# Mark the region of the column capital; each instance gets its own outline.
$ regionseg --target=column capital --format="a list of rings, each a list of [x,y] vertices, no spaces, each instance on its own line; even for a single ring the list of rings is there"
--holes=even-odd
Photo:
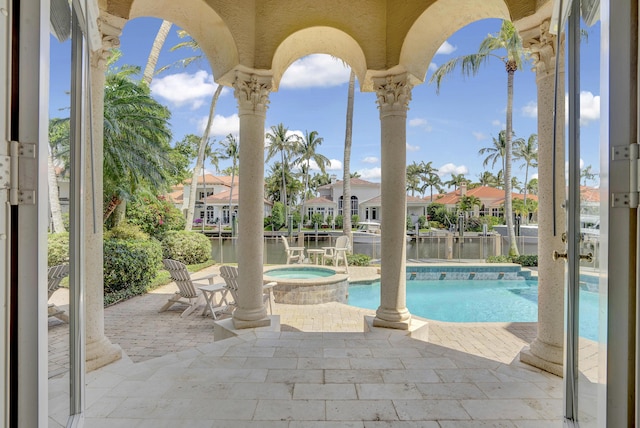
[[[531,51],[531,56],[535,71],[538,79],[555,74],[557,39],[557,35],[549,33],[550,19],[546,19],[537,26],[527,31],[522,33],[523,43],[523,47],[527,48]],[[560,73],[564,72],[564,64],[562,52],[564,41],[564,35],[561,35],[561,59],[558,71]]]
[[[234,94],[238,102],[238,108],[240,112],[260,113],[265,114],[269,103],[269,96],[272,86],[272,77],[263,75],[253,74],[241,71],[236,71],[236,76],[233,84]]]
[[[411,91],[413,86],[410,81],[406,72],[401,74],[391,75],[383,77],[375,77],[372,79],[377,97],[377,101],[381,117],[388,114],[397,113],[405,114],[408,109],[408,105],[411,98]]]
[[[108,14],[102,13],[98,20],[98,27],[102,37],[102,45],[95,48],[91,56],[91,63],[92,67],[105,71],[107,65],[107,61],[112,49],[120,47],[120,35],[122,34],[122,30],[127,21],[124,19]]]

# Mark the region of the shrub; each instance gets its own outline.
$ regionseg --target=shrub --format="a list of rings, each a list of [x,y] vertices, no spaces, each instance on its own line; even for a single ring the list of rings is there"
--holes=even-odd
[[[272,209],[271,216],[270,215],[272,225],[274,230],[279,230],[284,226],[285,222],[285,214],[284,205],[280,202],[275,202]]]
[[[144,196],[135,198],[127,204],[127,222],[139,226],[143,231],[160,240],[164,234],[170,230],[180,230],[184,229],[186,221],[181,211],[163,197]]]
[[[495,256],[490,256],[486,259],[487,263],[511,263],[512,261],[510,257],[505,255],[499,255]]]
[[[360,220],[359,215],[355,214],[351,216],[352,227],[354,227],[358,224]]]
[[[119,293],[121,297],[117,300],[146,292],[147,287],[155,277],[161,264],[162,254],[161,244],[156,240],[152,239],[143,241],[127,239],[107,238],[104,242],[104,286],[105,294]]]
[[[335,218],[335,227],[338,229],[342,229],[343,225],[343,216],[341,215],[337,215]]]
[[[112,239],[133,240],[137,240],[142,241],[149,240],[149,235],[141,230],[139,226],[124,222],[108,231],[104,235],[104,239]]]
[[[538,266],[538,256],[535,254],[531,254],[529,255],[521,255],[517,257],[513,260],[513,262],[521,265],[527,267],[534,267]]]
[[[331,225],[332,225],[334,219],[332,215],[327,215],[326,218],[326,224],[330,226]]]
[[[419,228],[421,229],[425,228],[426,223],[427,225],[427,220],[426,216],[422,215],[421,214],[418,219]]]
[[[363,254],[347,254],[347,260],[349,265],[352,266],[369,266],[371,259],[371,257],[367,255]]]
[[[190,264],[201,263],[209,260],[211,253],[211,242],[206,236],[198,232],[180,231],[168,231],[162,241],[162,249],[163,257],[173,259],[181,262],[185,264]]]
[[[315,224],[318,224],[319,228],[323,223],[323,217],[321,213],[314,213],[311,218],[311,223],[312,227],[315,227]]]
[[[69,263],[69,232],[62,232],[60,233],[48,234],[48,267],[55,266],[60,264]]]
[[[466,220],[466,228],[468,231],[477,232],[482,232],[483,222],[479,217],[471,217]]]

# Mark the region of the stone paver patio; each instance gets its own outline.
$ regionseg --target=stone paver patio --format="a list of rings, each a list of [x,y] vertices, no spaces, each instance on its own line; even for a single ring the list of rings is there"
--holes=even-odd
[[[177,287],[170,284],[150,293],[105,309],[105,332],[112,342],[122,347],[124,356],[122,360],[87,375],[87,426],[94,427],[311,427],[558,427],[562,426],[562,379],[519,362],[517,353],[536,336],[536,323],[496,323],[464,324],[429,322],[429,342],[408,338],[398,331],[382,329],[363,334],[364,316],[375,312],[336,303],[316,305],[274,305],[274,314],[280,315],[281,332],[258,331],[235,338],[213,343],[213,320],[197,311],[182,319],[179,308],[162,313],[156,312]],[[49,335],[50,357],[50,426],[64,426],[66,410],[64,389],[68,382],[65,364],[66,325],[50,320]],[[352,279],[375,278],[376,268],[351,268]]]

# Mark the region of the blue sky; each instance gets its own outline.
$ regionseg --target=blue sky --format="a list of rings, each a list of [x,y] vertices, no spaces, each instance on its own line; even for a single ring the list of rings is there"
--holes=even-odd
[[[476,52],[482,39],[500,28],[500,20],[484,20],[472,24],[453,34],[433,59],[424,84],[414,87],[407,117],[407,162],[432,162],[445,182],[452,173],[461,173],[474,182],[485,169],[497,173],[499,168],[484,168],[477,150],[492,145],[492,140],[504,126],[506,103],[506,73],[500,60],[491,61],[476,76],[464,78],[458,71],[445,80],[438,95],[435,86],[427,83],[434,68],[457,56]],[[341,62],[324,55],[312,55],[294,62],[284,75],[278,91],[271,93],[265,128],[282,123],[293,132],[317,131],[324,140],[319,151],[333,161],[327,171],[341,178],[345,127],[348,70]],[[201,135],[207,119],[210,100],[216,86],[208,63],[204,60],[185,68],[175,67],[155,76],[151,86],[153,96],[170,109],[173,140],[178,141],[190,133]],[[581,95],[582,107],[581,117],[582,157],[585,166],[592,165],[592,171],[599,171],[598,145],[600,112],[599,105],[599,25],[587,30],[589,35],[582,47]],[[380,181],[380,124],[374,93],[362,92],[356,91],[351,169],[370,181]],[[515,75],[513,127],[517,137],[527,138],[536,131],[537,114],[535,74],[528,65]],[[125,25],[121,39],[122,57],[117,65],[129,64],[144,67],[153,41],[161,21],[153,18],[137,18]],[[69,96],[69,43],[61,44],[52,38],[50,108],[51,117],[68,116]],[[231,89],[225,88],[217,104],[212,136],[220,142],[228,133],[238,133],[237,105]],[[193,54],[187,48],[170,52],[170,48],[181,41],[177,35],[177,27],[173,26],[160,57],[158,67],[163,66]],[[513,173],[523,180],[525,170],[514,164]],[[230,162],[220,161],[220,168],[228,167]],[[207,169],[215,174],[215,168],[207,163]]]

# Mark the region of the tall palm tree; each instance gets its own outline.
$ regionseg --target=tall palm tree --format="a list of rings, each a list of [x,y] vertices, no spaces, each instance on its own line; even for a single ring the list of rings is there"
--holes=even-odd
[[[524,164],[520,166],[525,168],[525,178],[523,187],[524,193],[523,203],[526,211],[527,205],[527,199],[528,177],[530,167],[534,168],[538,166],[538,141],[537,134],[531,134],[525,143],[524,139],[516,146],[514,146],[514,159],[524,161]],[[528,224],[528,212],[525,216],[525,224]]]
[[[476,75],[482,65],[492,58],[496,58],[504,63],[507,74],[507,98],[506,121],[505,150],[505,214],[510,244],[509,256],[517,256],[519,253],[516,245],[512,211],[511,178],[512,147],[513,85],[515,71],[522,68],[522,64],[527,58],[527,51],[523,48],[522,41],[512,22],[503,19],[500,31],[496,34],[490,34],[482,41],[477,53],[463,56],[451,60],[439,67],[430,78],[430,83],[436,82],[438,92],[443,78],[454,71],[456,67],[460,66],[464,75]]]
[[[422,188],[421,183],[421,176],[422,170],[421,166],[414,161],[414,162],[406,167],[406,187],[407,191],[411,191],[411,196],[415,196],[415,190],[421,191]]]
[[[485,186],[496,187],[497,182],[498,184],[498,179],[492,172],[488,171],[484,171],[483,173],[478,176],[480,185]]]
[[[454,187],[454,191],[456,191],[459,186],[467,181],[463,174],[456,174],[452,173],[451,175],[451,179],[443,183],[445,186]]]
[[[305,130],[304,137],[300,140],[299,157],[293,162],[302,165],[304,193],[302,200],[302,205],[301,210],[303,219],[305,214],[304,208],[304,204],[309,186],[309,173],[311,160],[313,160],[323,174],[326,173],[326,166],[330,164],[330,160],[325,156],[317,152],[318,148],[323,143],[323,138],[318,136],[318,131],[313,131],[309,132]]]
[[[592,167],[593,166],[589,165],[580,170],[580,178],[584,179],[584,186],[587,186],[587,182],[591,180],[595,180],[597,176],[597,174],[592,172]]]
[[[503,171],[505,167],[506,138],[506,130],[501,130],[498,135],[498,138],[492,137],[493,142],[492,146],[482,148],[478,151],[478,155],[482,155],[487,154],[487,155],[483,161],[483,167],[486,167],[490,162],[492,168],[494,168],[499,159]]]
[[[352,143],[353,120],[355,85],[355,72],[351,68],[348,86],[348,93],[346,117],[345,139],[343,163],[343,233],[351,238],[351,231],[352,227],[351,220],[351,184],[350,159]]]
[[[266,135],[269,145],[266,147],[267,153],[266,163],[279,152],[281,159],[281,172],[282,176],[281,189],[281,201],[285,207],[287,217],[286,221],[288,225],[289,208],[287,204],[287,188],[286,175],[290,169],[289,161],[292,154],[298,153],[300,144],[298,136],[294,134],[290,134],[288,129],[281,123],[271,127],[271,131]]]
[[[56,170],[56,166],[61,167],[63,172],[68,168],[69,158],[69,118],[62,119],[57,118],[49,120],[49,129],[48,134],[49,138],[48,157],[47,155],[48,167],[48,175],[49,203],[53,228],[53,232],[57,233],[66,231],[63,221],[58,189],[58,184]]]
[[[161,50],[168,36],[172,23],[168,21],[163,20],[154,40],[143,74],[143,81],[148,85],[150,85],[153,78]]]
[[[148,85],[133,80],[131,76],[140,70],[135,67],[123,67],[119,70],[113,68],[107,72],[104,99],[104,187],[106,202],[103,219],[106,222],[118,205],[132,196],[134,192],[147,189],[157,192],[165,190],[174,168],[167,156],[171,134],[169,126],[170,112],[151,97]]]
[[[232,166],[231,175],[232,175],[230,192],[229,201],[229,208],[231,211],[233,196],[233,191],[235,176],[235,172],[237,167],[237,163],[239,156],[239,142],[234,135],[230,133],[227,135],[226,139],[220,143],[222,147],[218,152],[218,157],[221,159],[232,159]]]

